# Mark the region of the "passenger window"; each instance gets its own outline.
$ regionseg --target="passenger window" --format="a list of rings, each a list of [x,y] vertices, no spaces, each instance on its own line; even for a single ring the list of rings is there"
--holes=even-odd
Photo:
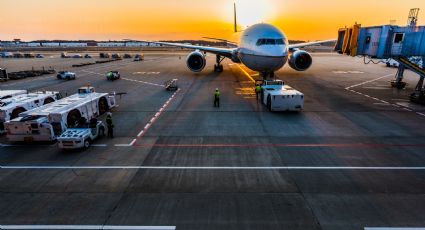
[[[397,33],[395,34],[394,43],[401,43],[403,41],[404,35],[403,33]]]
[[[264,44],[264,39],[259,39],[256,44],[258,46],[260,46]]]

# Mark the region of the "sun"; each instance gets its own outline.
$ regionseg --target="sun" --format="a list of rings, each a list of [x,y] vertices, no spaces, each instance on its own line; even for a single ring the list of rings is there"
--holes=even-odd
[[[272,0],[264,0],[260,1],[256,0],[238,0],[235,1],[237,9],[237,13],[238,25],[243,28],[250,26],[254,24],[271,21],[275,15],[275,10],[274,5]]]

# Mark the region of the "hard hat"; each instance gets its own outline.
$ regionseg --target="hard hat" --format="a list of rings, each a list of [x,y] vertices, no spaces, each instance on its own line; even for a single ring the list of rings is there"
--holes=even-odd
[[[112,116],[112,114],[113,113],[109,112],[108,111],[107,116]]]
[[[216,92],[217,91],[220,89],[216,88]]]

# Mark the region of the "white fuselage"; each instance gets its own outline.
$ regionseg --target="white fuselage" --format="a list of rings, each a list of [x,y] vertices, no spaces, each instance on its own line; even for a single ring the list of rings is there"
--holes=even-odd
[[[288,40],[284,33],[273,25],[262,23],[251,26],[242,33],[241,35],[239,47],[237,50],[237,54],[240,61],[251,70],[262,72],[273,72],[283,67],[286,62],[287,62],[289,53],[288,44]]]

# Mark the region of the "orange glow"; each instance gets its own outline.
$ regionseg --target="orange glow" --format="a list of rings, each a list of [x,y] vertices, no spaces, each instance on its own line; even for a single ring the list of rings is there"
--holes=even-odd
[[[2,13],[0,17],[0,39],[7,40],[18,38],[26,40],[43,39],[82,39],[115,40],[128,38],[135,39],[151,39],[155,40],[166,39],[199,39],[204,36],[219,37],[229,39],[233,39],[233,1],[223,0],[208,1],[204,0],[163,0],[159,1],[135,0],[74,0],[70,1],[50,0],[1,0]],[[425,9],[423,0],[388,0],[384,1],[356,0],[339,1],[335,0],[295,0],[235,0],[238,8],[238,21],[241,28],[260,22],[266,22],[274,24],[280,28],[288,35],[289,39],[312,40],[334,38],[338,28],[351,25],[356,22],[366,25],[388,24],[392,20],[396,20],[398,25],[406,25],[407,15],[410,8],[421,7]],[[425,12],[420,11],[419,20],[420,25],[425,24]]]

